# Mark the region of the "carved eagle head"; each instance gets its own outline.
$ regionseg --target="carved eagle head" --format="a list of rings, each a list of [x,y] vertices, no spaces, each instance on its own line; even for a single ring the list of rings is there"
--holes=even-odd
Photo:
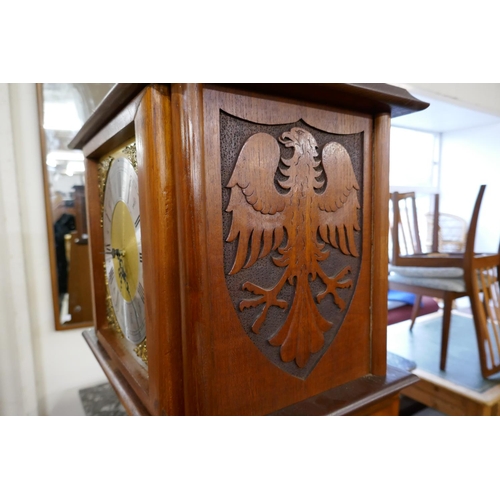
[[[313,136],[308,132],[300,128],[294,127],[289,131],[282,134],[279,140],[287,147],[294,147],[297,153],[301,155],[308,154],[313,158],[319,155],[317,151],[318,146]]]
[[[307,179],[308,178],[313,179],[322,174],[313,170],[321,163],[314,159],[318,154],[318,144],[313,136],[308,131],[301,128],[295,127],[288,132],[284,132],[278,140],[288,148],[295,148],[292,158],[285,158],[281,157],[281,161],[288,167],[287,171],[280,170],[282,174],[288,177],[290,181],[280,182],[281,187],[290,188],[294,184],[296,175],[300,175]]]

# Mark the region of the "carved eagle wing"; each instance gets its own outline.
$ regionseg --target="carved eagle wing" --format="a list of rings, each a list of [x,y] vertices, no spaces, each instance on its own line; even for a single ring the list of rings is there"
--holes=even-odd
[[[258,133],[251,136],[244,144],[237,160],[235,168],[227,186],[231,189],[230,201],[226,211],[233,212],[230,234],[227,238],[228,242],[234,241],[239,235],[236,258],[229,274],[235,274],[243,267],[247,268],[253,265],[258,258],[265,257],[272,250],[278,248],[282,241],[284,233],[283,224],[285,219],[283,212],[288,203],[286,195],[281,195],[275,187],[274,180],[280,157],[280,150],[276,139],[265,133]],[[248,246],[251,237],[250,256],[247,263]]]
[[[348,152],[340,143],[330,142],[324,146],[322,153],[322,162],[326,178],[327,185],[325,191],[318,196],[318,205],[320,209],[319,218],[319,231],[322,239],[347,255],[359,256],[354,239],[354,230],[360,230],[357,211],[360,207],[357,192],[359,188]]]

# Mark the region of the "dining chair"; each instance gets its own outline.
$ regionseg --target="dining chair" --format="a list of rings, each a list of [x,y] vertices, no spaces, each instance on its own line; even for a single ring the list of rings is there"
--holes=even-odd
[[[466,287],[470,292],[471,305],[476,333],[482,374],[485,378],[500,372],[500,291],[499,284],[500,248],[496,255],[477,255],[468,262],[465,271],[465,277]]]
[[[438,225],[438,239],[436,251],[441,253],[446,252],[464,252],[467,234],[468,225],[466,220],[456,215],[439,212]],[[436,211],[432,213],[428,213],[426,217],[427,219],[427,234],[426,245],[430,248],[433,243],[435,218]]]
[[[414,279],[430,278],[439,279],[458,278],[463,277],[463,253],[439,253],[440,232],[439,227],[439,194],[433,194],[433,201],[432,224],[427,224],[428,234],[427,238],[430,242],[424,252],[420,231],[416,192],[410,192],[404,193],[392,192],[390,200],[392,206],[390,226],[391,230],[390,241],[391,247],[389,273],[389,283],[404,281],[403,285],[411,286]],[[421,309],[422,295],[412,291],[415,295],[411,316],[410,331],[412,329]],[[396,284],[391,289],[396,290]],[[434,298],[438,295],[429,295]]]
[[[464,253],[456,253],[422,252],[418,228],[415,198],[415,193],[400,193],[396,192],[391,194],[392,208],[392,255],[389,276],[389,289],[414,293],[416,297],[411,322],[411,330],[417,317],[421,297],[428,296],[442,299],[444,304],[441,340],[440,370],[445,370],[450,326],[452,305],[455,299],[466,296],[470,297],[476,330],[483,376],[490,376],[496,364],[492,365],[493,345],[484,325],[487,320],[491,323],[498,312],[500,319],[497,273],[499,254],[475,254],[474,249],[480,208],[486,186],[482,185],[479,190],[470,221]],[[438,234],[438,221],[434,225],[433,250],[437,250]],[[411,206],[414,210],[412,215],[406,214],[402,206]],[[439,221],[438,198],[435,204],[435,220]],[[499,340],[500,333],[496,332],[495,343]],[[500,341],[496,346],[500,348]]]

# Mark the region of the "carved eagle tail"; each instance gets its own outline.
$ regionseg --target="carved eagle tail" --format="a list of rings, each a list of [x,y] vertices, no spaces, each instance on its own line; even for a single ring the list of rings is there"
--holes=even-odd
[[[278,333],[269,340],[270,344],[274,346],[281,346],[280,352],[281,358],[284,362],[289,362],[295,359],[296,363],[300,368],[304,367],[307,363],[311,354],[319,351],[324,346],[324,334],[333,324],[323,318],[319,312],[313,298],[306,274],[302,277],[299,277],[297,284],[296,291],[290,311],[286,321],[281,328]]]

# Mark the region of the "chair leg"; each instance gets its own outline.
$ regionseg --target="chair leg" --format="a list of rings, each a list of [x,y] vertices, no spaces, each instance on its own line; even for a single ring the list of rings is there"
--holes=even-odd
[[[418,311],[419,311],[422,298],[422,296],[420,295],[416,295],[415,297],[415,301],[412,309],[411,318],[410,330],[412,330],[416,319],[418,315]]]
[[[440,369],[444,371],[446,367],[447,351],[448,348],[449,332],[451,320],[451,314],[453,299],[449,297],[445,296],[444,301],[443,316],[442,331],[441,354],[440,365]]]

